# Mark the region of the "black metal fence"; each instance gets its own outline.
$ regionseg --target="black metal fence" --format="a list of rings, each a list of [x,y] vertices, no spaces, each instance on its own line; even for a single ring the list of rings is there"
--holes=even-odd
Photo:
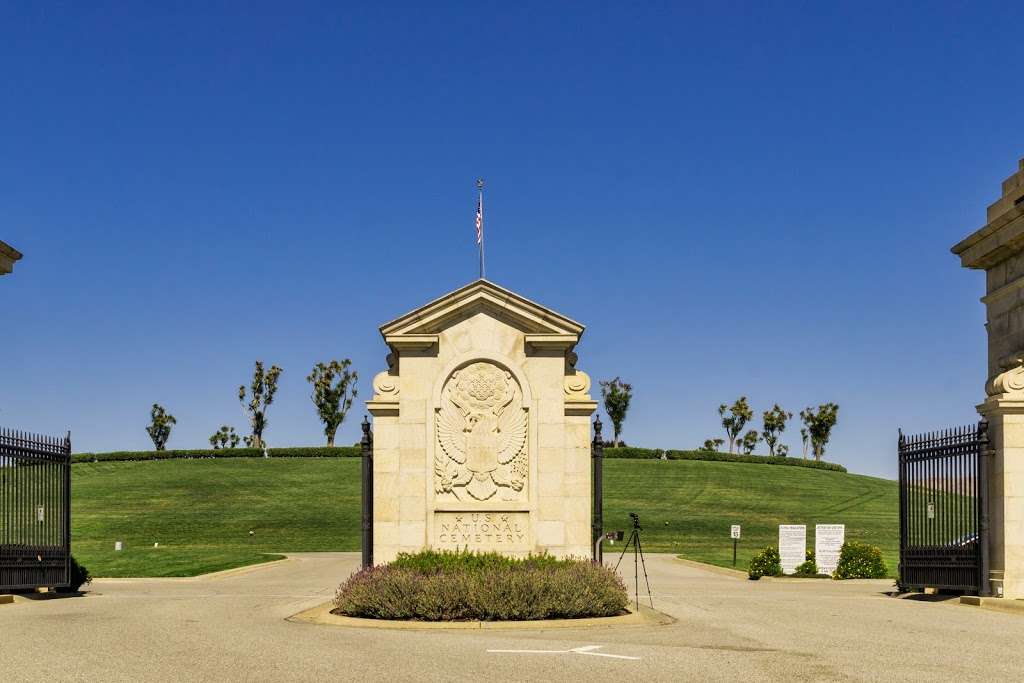
[[[899,434],[900,546],[900,584],[907,589],[921,590],[925,587],[988,594],[988,564],[986,491],[988,475],[988,446],[987,421],[978,424],[911,436]]]
[[[70,455],[71,451],[70,434],[62,438],[47,437],[0,429],[0,591],[18,589],[68,586],[70,579]]]

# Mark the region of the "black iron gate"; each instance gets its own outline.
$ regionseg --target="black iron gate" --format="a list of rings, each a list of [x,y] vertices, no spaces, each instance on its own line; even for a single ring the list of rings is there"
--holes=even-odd
[[[900,547],[900,585],[907,589],[921,590],[927,587],[988,595],[987,507],[988,449],[987,421],[982,420],[979,424],[912,436],[899,435]]]
[[[53,438],[0,429],[0,591],[41,587],[66,587],[70,580],[70,434],[63,438]]]

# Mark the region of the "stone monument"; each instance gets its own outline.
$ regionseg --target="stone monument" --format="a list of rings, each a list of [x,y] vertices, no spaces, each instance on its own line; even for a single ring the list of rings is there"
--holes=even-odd
[[[990,531],[989,535],[990,577],[993,594],[1009,598],[1024,599],[1024,160],[1020,160],[1018,171],[1002,182],[1002,197],[987,208],[987,224],[953,247],[952,252],[960,257],[963,267],[986,270],[986,295],[980,300],[986,305],[988,345],[988,380],[985,387],[987,398],[977,409],[989,422],[989,436],[994,455],[989,472],[989,497]]]
[[[373,418],[373,562],[390,562],[400,552],[439,549],[494,550],[517,556],[538,552],[585,558],[591,555],[591,482],[590,417],[596,408],[587,374],[576,369],[575,347],[585,329],[578,323],[482,278],[381,326],[380,331],[389,349],[388,368],[373,379],[374,396],[366,405]]]

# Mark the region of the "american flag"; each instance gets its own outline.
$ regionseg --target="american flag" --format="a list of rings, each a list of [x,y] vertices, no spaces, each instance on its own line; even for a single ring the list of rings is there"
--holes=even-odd
[[[482,242],[483,232],[483,219],[482,194],[478,199],[475,222],[476,230],[476,242],[479,246]]]

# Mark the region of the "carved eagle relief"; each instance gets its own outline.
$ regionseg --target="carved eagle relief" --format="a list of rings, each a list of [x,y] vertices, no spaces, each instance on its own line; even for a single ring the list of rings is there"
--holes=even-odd
[[[489,362],[475,362],[453,373],[442,391],[441,404],[436,413],[437,445],[434,458],[435,490],[438,494],[450,493],[460,500],[470,498],[481,501],[491,499],[500,491],[502,500],[516,500],[523,490],[528,471],[527,436],[528,416],[522,404],[521,390],[509,372]]]

